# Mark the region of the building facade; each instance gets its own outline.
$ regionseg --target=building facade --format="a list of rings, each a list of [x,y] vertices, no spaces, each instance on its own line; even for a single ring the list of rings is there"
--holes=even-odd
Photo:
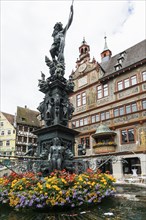
[[[0,112],[0,155],[3,156],[13,156],[15,152],[16,136],[16,130],[14,122],[14,115],[8,114],[9,113]]]
[[[18,106],[17,108],[16,123],[16,128],[17,126],[16,133],[16,155],[24,155],[31,149],[33,149],[35,152],[37,145],[37,136],[33,134],[33,131],[39,128],[40,128],[40,122],[38,118],[39,112],[32,110],[31,110],[26,106],[23,108]]]
[[[75,108],[74,114],[69,126],[79,131],[80,133],[76,138],[76,144],[75,148],[76,156],[78,156],[78,144],[83,144],[86,151],[86,156],[81,156],[84,161],[88,158],[92,159],[91,164],[96,164],[97,167],[101,167],[104,171],[108,169],[118,178],[120,178],[124,175],[132,174],[135,169],[137,174],[146,175],[146,40],[143,41],[113,56],[111,51],[108,48],[105,37],[105,44],[103,52],[101,54],[101,63],[98,63],[94,58],[90,61],[90,46],[83,40],[82,44],[79,48],[79,57],[76,63],[76,70],[71,74],[74,80],[75,86],[73,94],[71,94],[70,99]],[[104,166],[100,166],[103,162]]]

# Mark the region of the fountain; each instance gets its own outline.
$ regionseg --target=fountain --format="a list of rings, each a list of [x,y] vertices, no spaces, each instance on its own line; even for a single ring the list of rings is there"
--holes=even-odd
[[[50,77],[45,79],[45,74],[41,73],[41,78],[39,81],[39,90],[45,94],[44,100],[39,104],[38,109],[40,112],[41,118],[44,122],[44,127],[40,129],[35,131],[34,134],[38,136],[38,151],[37,153],[40,158],[49,161],[41,168],[40,166],[41,171],[46,171],[44,172],[49,173],[55,169],[60,170],[65,169],[71,172],[75,171],[74,170],[73,163],[74,149],[75,137],[79,132],[72,129],[68,128],[68,120],[70,120],[74,111],[74,108],[68,97],[70,93],[72,93],[74,88],[74,84],[71,75],[68,81],[65,77],[64,79],[65,69],[64,50],[66,33],[70,26],[72,22],[73,18],[73,5],[71,5],[70,11],[70,15],[66,26],[63,29],[63,25],[59,22],[55,24],[53,34],[54,41],[50,49],[51,59],[46,56],[45,61],[49,69]]]

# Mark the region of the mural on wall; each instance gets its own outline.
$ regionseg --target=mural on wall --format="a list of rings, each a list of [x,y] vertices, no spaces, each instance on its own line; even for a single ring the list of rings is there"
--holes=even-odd
[[[81,87],[87,84],[87,75],[83,77],[79,79],[78,80],[78,87]]]
[[[98,80],[98,75],[96,70],[95,70],[91,72],[90,75],[90,79],[91,83],[92,83]]]
[[[92,88],[90,88],[87,96],[87,101],[88,105],[90,105],[95,104],[96,100],[96,95],[95,90],[92,86]]]
[[[146,149],[146,127],[143,127],[139,129],[139,135],[140,147],[145,147]]]

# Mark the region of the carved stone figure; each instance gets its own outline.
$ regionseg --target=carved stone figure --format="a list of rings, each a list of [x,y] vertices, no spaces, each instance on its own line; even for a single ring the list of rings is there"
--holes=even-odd
[[[55,99],[55,111],[57,117],[59,115],[60,107],[60,97],[57,93]]]
[[[40,112],[41,114],[41,120],[44,120],[45,118],[45,105],[44,101],[42,101],[37,108]]]
[[[66,33],[70,26],[72,22],[73,18],[73,5],[71,5],[70,12],[70,14],[69,19],[67,24],[64,29],[63,26],[61,22],[56,23],[54,27],[54,32],[53,30],[52,36],[54,39],[54,41],[51,47],[50,52],[51,56],[53,61],[55,61],[56,56],[59,62],[64,64],[64,55],[65,39]]]
[[[74,84],[72,76],[70,74],[69,79],[67,82],[67,87],[66,85],[67,89],[67,90],[71,91],[75,90],[74,89],[75,84]]]
[[[73,112],[74,112],[75,108],[74,108],[72,103],[71,103],[69,99],[68,104],[68,119],[71,120]]]
[[[53,106],[54,104],[53,99],[51,100],[49,102],[49,99],[46,103],[47,107],[46,116],[46,120],[52,119],[53,117]]]
[[[50,159],[52,167],[52,170],[57,169],[57,170],[61,170],[62,169],[62,165],[63,161],[64,153],[65,148],[62,146],[61,145],[60,139],[57,137],[53,139],[53,144],[50,148]]]
[[[68,144],[65,150],[64,157],[64,161],[63,165],[65,165],[62,167],[68,171],[73,173],[75,170],[75,168],[73,164],[73,160],[74,156],[71,150],[70,149],[69,145]]]
[[[55,73],[56,67],[56,62],[52,62],[47,56],[45,56],[45,60],[46,64],[49,68],[50,69],[50,73],[51,77],[53,77]]]
[[[63,118],[66,119],[68,115],[68,104],[65,100],[63,103],[63,100],[61,104],[63,108]]]

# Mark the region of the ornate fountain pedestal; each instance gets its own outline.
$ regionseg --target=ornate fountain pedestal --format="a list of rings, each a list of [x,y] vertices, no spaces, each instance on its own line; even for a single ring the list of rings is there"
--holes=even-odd
[[[42,128],[35,131],[33,133],[38,136],[38,143],[37,154],[41,159],[48,160],[48,165],[45,166],[51,167],[49,171],[53,171],[55,169],[61,170],[62,169],[71,170],[71,166],[73,168],[74,149],[75,139],[75,135],[79,134],[79,132],[72,129],[68,128],[68,122],[72,117],[74,110],[73,104],[69,101],[69,94],[73,92],[74,84],[70,75],[69,80],[64,79],[64,73],[65,69],[63,64],[57,61],[52,61],[47,57],[45,58],[47,66],[49,66],[51,76],[46,79],[44,74],[42,72],[42,77],[39,81],[39,90],[45,94],[44,100],[39,104],[38,109],[40,112],[41,119],[44,125]]]
[[[73,148],[75,141],[75,134],[76,136],[79,132],[64,126],[60,124],[56,124],[58,125],[54,125],[37,130],[34,132],[38,137],[38,146],[40,146],[38,150],[39,150],[39,154],[41,154],[43,150],[47,148],[49,151],[51,144],[52,146],[52,140],[57,137],[61,140],[61,145],[68,146],[74,155],[74,146]]]

